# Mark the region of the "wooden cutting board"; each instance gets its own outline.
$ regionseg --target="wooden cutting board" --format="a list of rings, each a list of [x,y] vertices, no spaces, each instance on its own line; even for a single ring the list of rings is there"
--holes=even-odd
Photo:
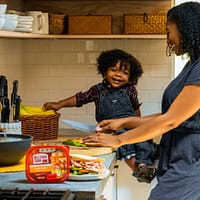
[[[114,150],[113,148],[107,147],[83,147],[69,146],[70,150],[70,153],[75,154],[80,154],[92,156],[98,156],[112,153]],[[73,139],[71,138],[62,137],[55,140],[47,140],[35,141],[34,140],[33,145],[63,145],[63,142],[68,139]]]

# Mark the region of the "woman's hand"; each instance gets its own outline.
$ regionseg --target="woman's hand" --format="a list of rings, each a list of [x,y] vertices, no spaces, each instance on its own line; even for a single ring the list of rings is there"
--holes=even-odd
[[[101,129],[100,133],[101,132],[114,132],[123,128],[127,128],[123,126],[126,121],[129,118],[120,118],[118,119],[113,119],[105,120],[101,121],[98,125]]]
[[[88,136],[84,138],[83,139],[83,143],[89,146],[93,146],[106,147],[111,147],[115,148],[120,146],[120,140],[119,140],[117,135],[108,134],[104,133],[95,133],[97,134],[93,134]]]

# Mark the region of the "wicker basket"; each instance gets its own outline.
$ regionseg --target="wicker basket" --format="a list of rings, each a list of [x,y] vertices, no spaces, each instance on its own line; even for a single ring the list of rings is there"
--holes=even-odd
[[[78,34],[76,35],[84,34],[86,35],[91,34],[95,35],[96,34],[112,34],[112,16],[110,15],[85,15],[87,16],[79,15],[72,15],[68,16],[68,34]]]
[[[124,33],[127,34],[165,34],[166,32],[166,14],[149,14],[143,13],[145,14],[129,15],[124,15]]]
[[[51,13],[49,15],[49,33],[52,34],[63,34],[64,32],[64,24],[65,14]]]
[[[33,136],[33,140],[42,140],[57,139],[58,133],[58,123],[60,115],[60,113],[56,113],[55,115],[26,115],[20,116],[20,120],[22,124],[22,134],[27,135],[29,135]]]

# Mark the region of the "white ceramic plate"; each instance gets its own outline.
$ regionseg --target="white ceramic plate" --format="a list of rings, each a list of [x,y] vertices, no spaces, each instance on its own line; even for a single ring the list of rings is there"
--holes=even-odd
[[[110,170],[106,169],[104,173],[100,174],[96,174],[84,175],[72,175],[70,174],[68,178],[68,180],[74,180],[81,181],[96,180],[103,179],[107,177],[110,173]]]

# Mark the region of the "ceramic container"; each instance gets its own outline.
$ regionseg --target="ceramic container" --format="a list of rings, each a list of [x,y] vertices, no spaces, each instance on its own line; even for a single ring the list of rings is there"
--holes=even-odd
[[[33,26],[32,31],[33,33],[37,33],[42,34],[42,30],[45,24],[45,18],[41,11],[29,11],[25,13],[29,16],[32,16],[33,18]]]

